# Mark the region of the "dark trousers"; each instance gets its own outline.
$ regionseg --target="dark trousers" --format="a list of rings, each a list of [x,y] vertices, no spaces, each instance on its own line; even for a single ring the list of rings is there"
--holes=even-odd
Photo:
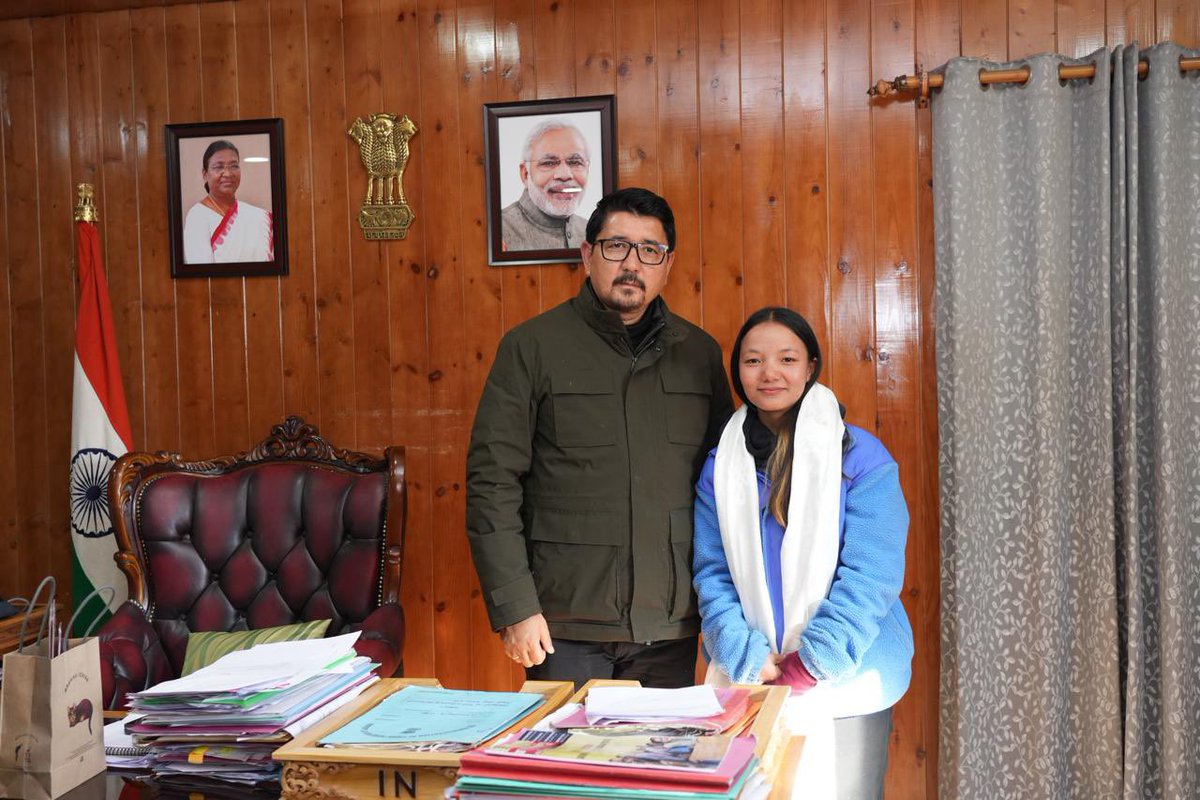
[[[553,639],[554,653],[548,654],[544,662],[526,670],[528,680],[544,680],[573,681],[577,689],[590,679],[638,680],[644,688],[678,688],[694,685],[698,637],[692,636],[681,639],[657,641],[652,643],[624,642],[595,642],[559,639]]]
[[[891,729],[892,709],[887,709],[867,715],[843,718],[834,720],[835,756],[838,800],[878,800],[883,797],[883,786],[887,763],[888,746]]]

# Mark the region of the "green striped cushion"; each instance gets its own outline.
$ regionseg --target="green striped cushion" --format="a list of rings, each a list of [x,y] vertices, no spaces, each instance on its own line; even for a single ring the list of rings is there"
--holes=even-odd
[[[297,624],[252,630],[231,632],[194,632],[189,635],[181,677],[213,663],[229,653],[247,649],[259,644],[320,638],[324,636],[332,620],[322,619]]]

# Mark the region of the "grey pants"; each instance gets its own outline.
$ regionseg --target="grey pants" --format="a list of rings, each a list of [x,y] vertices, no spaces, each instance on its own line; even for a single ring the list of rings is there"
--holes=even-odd
[[[883,795],[883,786],[887,763],[888,745],[891,729],[892,709],[887,709],[867,715],[835,719],[834,724],[835,753],[838,800],[880,800]]]

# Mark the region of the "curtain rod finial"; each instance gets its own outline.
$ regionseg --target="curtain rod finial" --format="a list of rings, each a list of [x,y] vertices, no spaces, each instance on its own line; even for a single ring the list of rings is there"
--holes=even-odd
[[[868,96],[873,97],[886,97],[896,90],[893,82],[880,79],[872,86],[867,91]]]

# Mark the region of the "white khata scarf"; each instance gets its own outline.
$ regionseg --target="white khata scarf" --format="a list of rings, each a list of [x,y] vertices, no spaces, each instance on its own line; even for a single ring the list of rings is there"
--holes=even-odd
[[[783,653],[796,651],[806,625],[830,589],[838,561],[843,438],[845,429],[836,397],[827,387],[815,383],[805,396],[796,419],[788,520],[780,554],[784,610]],[[714,492],[721,537],[731,576],[739,595],[747,624],[767,637],[773,652],[777,652],[775,623],[765,573],[761,539],[759,494],[754,457],[747,451],[743,426],[748,409],[741,407],[723,429],[714,464]],[[824,797],[833,783],[832,719],[823,700],[825,692],[820,684],[805,694],[790,699],[785,707],[785,727],[807,738],[795,779],[805,782],[805,797]],[[729,685],[729,676],[714,663],[710,664],[706,684]]]

